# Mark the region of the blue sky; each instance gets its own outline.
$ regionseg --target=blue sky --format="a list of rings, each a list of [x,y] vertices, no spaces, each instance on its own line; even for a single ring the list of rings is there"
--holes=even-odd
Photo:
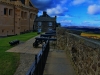
[[[31,0],[31,1],[35,7],[36,7],[40,10],[39,11],[38,15],[42,15],[42,11],[47,11],[47,13],[51,16],[55,16],[56,14],[57,18],[57,22],[60,23],[61,23],[62,26],[85,26],[96,27],[100,27],[100,0]]]

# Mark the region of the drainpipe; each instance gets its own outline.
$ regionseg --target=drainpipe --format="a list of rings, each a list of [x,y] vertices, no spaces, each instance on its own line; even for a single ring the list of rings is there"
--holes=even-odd
[[[29,12],[29,32],[30,30],[30,10]]]
[[[15,34],[15,5],[14,7],[14,36]]]

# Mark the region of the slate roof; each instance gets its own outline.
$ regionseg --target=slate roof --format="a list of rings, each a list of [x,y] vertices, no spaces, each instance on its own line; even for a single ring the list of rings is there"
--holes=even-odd
[[[39,17],[34,20],[36,21],[56,21],[56,19],[55,18],[47,17]]]
[[[35,21],[56,21],[56,17],[50,17],[44,10],[43,13],[41,16],[37,17],[36,17]]]

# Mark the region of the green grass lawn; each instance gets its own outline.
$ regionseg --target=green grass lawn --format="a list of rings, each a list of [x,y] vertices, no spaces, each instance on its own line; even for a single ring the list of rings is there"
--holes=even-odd
[[[10,41],[17,39],[21,41],[25,41],[37,35],[37,33],[35,32],[30,32],[32,33],[28,33],[15,36],[8,37],[4,38],[0,38],[0,75],[13,75],[17,68],[19,64],[20,56],[20,54],[19,53],[15,53],[5,52],[7,50],[11,48],[11,46],[9,44]]]

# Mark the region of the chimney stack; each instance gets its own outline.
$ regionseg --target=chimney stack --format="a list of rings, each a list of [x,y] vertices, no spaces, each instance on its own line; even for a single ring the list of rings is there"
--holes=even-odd
[[[25,0],[25,5],[28,6],[29,6],[29,0]]]
[[[46,11],[43,11],[43,16],[45,16],[46,18],[47,14]]]

